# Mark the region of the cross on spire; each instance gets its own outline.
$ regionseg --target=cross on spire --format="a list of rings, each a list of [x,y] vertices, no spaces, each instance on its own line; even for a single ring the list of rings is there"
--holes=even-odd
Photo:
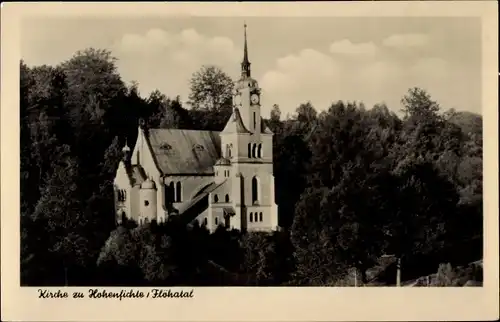
[[[251,76],[251,72],[250,67],[251,63],[249,62],[248,55],[247,37],[246,28],[247,30],[247,25],[245,21],[244,26],[244,55],[243,60],[241,64],[241,69],[242,67],[241,73],[242,77],[249,77]]]

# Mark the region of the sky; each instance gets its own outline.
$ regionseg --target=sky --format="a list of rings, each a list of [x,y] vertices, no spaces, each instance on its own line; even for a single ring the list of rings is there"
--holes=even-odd
[[[338,100],[363,102],[368,109],[378,103],[385,103],[393,112],[401,109],[400,100],[410,87],[422,87],[444,108],[481,113],[481,27],[479,18],[451,17],[256,17],[169,17],[153,18],[32,18],[23,21],[21,31],[21,56],[28,65],[58,64],[70,58],[78,50],[90,47],[110,50],[117,59],[118,71],[125,82],[138,81],[140,94],[145,97],[156,88],[171,98],[180,94],[181,100],[188,100],[190,76],[203,65],[216,65],[234,79],[239,76],[243,44],[243,23],[247,23],[248,43],[252,74],[262,89],[263,116],[268,115],[273,104],[278,104],[283,114],[293,113],[300,104],[310,101],[319,112]]]

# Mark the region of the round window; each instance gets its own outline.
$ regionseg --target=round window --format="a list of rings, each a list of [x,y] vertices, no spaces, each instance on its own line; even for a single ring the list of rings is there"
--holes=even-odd
[[[149,201],[146,200],[144,203],[146,207],[147,206],[149,205]]]

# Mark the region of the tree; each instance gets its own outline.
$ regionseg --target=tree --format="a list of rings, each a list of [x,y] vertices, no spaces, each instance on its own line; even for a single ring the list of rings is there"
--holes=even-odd
[[[415,86],[414,88],[409,89],[407,94],[402,98],[401,102],[403,106],[402,112],[404,113],[405,119],[415,117],[419,119],[424,119],[430,117],[434,117],[439,112],[440,108],[437,102],[433,101],[428,93],[424,90]]]
[[[309,124],[315,122],[315,121],[317,117],[317,112],[309,101],[308,103],[300,104],[299,106],[296,110],[296,119],[301,123]]]
[[[299,134],[294,133],[292,129],[285,128],[283,132],[275,137],[273,150],[274,152],[273,158],[274,162],[274,174],[276,178],[275,184],[276,198],[276,202],[279,206],[279,225],[283,227],[290,227],[293,220],[295,205],[306,186],[306,171],[310,157],[310,151],[308,145]]]
[[[274,104],[270,114],[270,120],[275,122],[279,122],[281,117],[281,112],[279,106],[280,105]]]
[[[221,131],[224,127],[232,112],[232,96],[234,84],[230,77],[219,68],[215,66],[202,66],[201,69],[193,74],[190,81],[190,92],[188,104],[191,106],[190,115],[194,128],[200,130],[204,130]]]
[[[293,277],[293,283],[296,285],[312,285],[316,286],[329,285],[333,285],[339,276],[345,271],[346,267],[336,257],[335,246],[329,226],[324,226],[321,220],[321,213],[324,209],[323,206],[325,198],[328,193],[328,189],[324,188],[308,188],[302,195],[296,206],[295,215],[291,231],[291,240],[295,249],[294,256],[296,264],[296,270]]]
[[[69,146],[64,146],[54,149],[58,155],[54,162],[54,167],[52,172],[46,176],[46,180],[41,189],[41,196],[35,208],[32,218],[33,222],[45,225],[46,234],[48,234],[49,238],[47,247],[49,252],[56,254],[56,259],[60,269],[64,272],[64,283],[68,286],[68,276],[71,272],[71,269],[80,266],[85,266],[88,260],[88,239],[84,238],[83,231],[87,221],[84,215],[79,190],[79,179],[78,162],[70,155]]]
[[[309,147],[311,151],[311,159],[308,178],[309,184],[324,186],[330,188],[334,186],[340,180],[342,171],[341,166],[357,157],[361,158],[363,153],[370,153],[371,149],[366,150],[366,131],[370,129],[364,126],[363,115],[355,105],[338,102],[330,107],[329,110],[321,114],[318,118],[318,125],[310,136],[309,143]]]
[[[401,275],[401,268],[406,260],[410,260],[412,256],[420,254],[425,255],[443,249],[445,240],[443,238],[449,228],[450,219],[457,210],[458,196],[452,183],[442,176],[431,163],[419,160],[402,164],[394,170],[394,176],[386,178],[387,185],[386,198],[391,198],[392,202],[388,204],[385,210],[387,223],[385,229],[387,245],[386,252],[395,255],[398,259],[398,273],[397,284],[400,285]],[[439,196],[437,199],[428,196]]]
[[[361,277],[361,281],[366,285],[367,281],[366,270],[374,265],[379,257],[383,254],[384,240],[383,218],[385,213],[380,209],[384,209],[386,201],[383,192],[388,174],[386,170],[381,170],[368,174],[362,164],[351,162],[345,166],[341,181],[330,190],[322,207],[321,218],[322,225],[330,227],[330,237],[337,246],[335,249],[336,257],[347,265],[354,267]]]
[[[126,87],[117,71],[116,63],[117,59],[111,55],[111,51],[91,48],[75,52],[72,58],[62,63],[61,67],[66,76],[69,91],[67,101],[76,114],[82,113],[82,107],[93,118],[98,120],[103,111],[107,110],[111,105],[113,99],[126,92]]]
[[[249,233],[242,236],[241,243],[241,247],[243,250],[243,259],[241,269],[244,273],[254,275],[257,285],[269,285],[274,278],[272,268],[272,261],[276,254],[275,246],[271,240],[270,235],[266,233]]]
[[[276,104],[274,104],[272,109],[270,113],[270,118],[268,124],[272,132],[276,134],[281,131],[282,123],[280,120],[281,116],[281,112],[279,106]]]
[[[232,96],[234,84],[231,78],[219,68],[215,66],[207,66],[205,65],[193,74],[190,81],[189,105],[195,110],[200,109],[211,111],[218,111],[227,106],[231,106]]]

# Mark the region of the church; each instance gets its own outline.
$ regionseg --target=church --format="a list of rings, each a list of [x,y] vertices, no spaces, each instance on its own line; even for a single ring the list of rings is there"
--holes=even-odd
[[[241,76],[235,84],[235,91],[233,99],[233,112],[222,132],[172,129],[160,129],[148,128],[143,121],[139,121],[138,135],[133,151],[126,144],[123,150],[123,158],[119,163],[114,182],[116,219],[119,224],[124,218],[132,219],[140,225],[153,221],[160,223],[164,222],[171,216],[182,216],[188,225],[197,222],[212,232],[220,225],[230,229],[245,231],[273,231],[278,229],[278,213],[275,198],[273,167],[273,134],[265,124],[261,115],[260,95],[261,91],[256,80],[252,79],[247,45],[246,26],[245,24],[243,60],[241,64]]]

